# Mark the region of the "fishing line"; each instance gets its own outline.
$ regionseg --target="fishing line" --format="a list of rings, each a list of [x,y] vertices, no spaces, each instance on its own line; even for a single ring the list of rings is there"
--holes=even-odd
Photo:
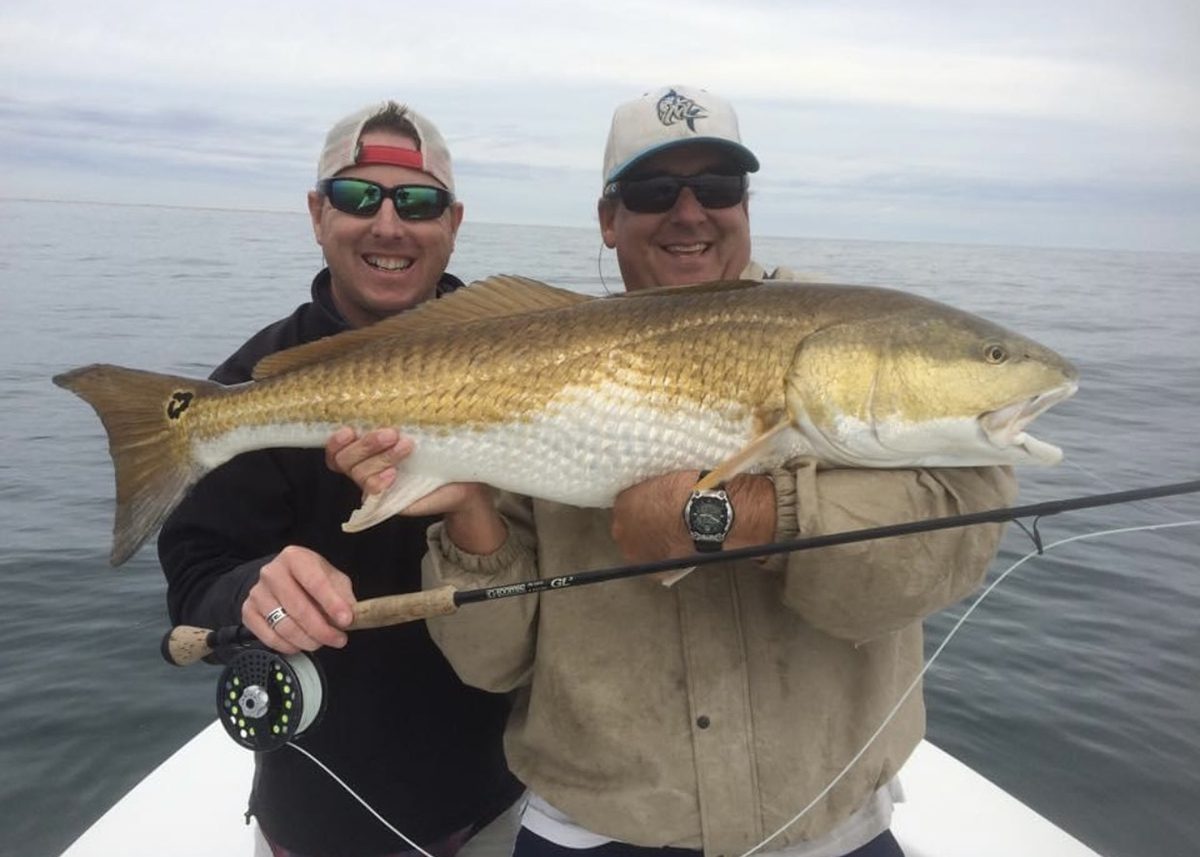
[[[796,815],[763,840],[739,856],[750,857],[801,819],[817,805],[858,762],[896,716],[900,709],[920,684],[923,678],[951,640],[983,601],[1013,572],[1027,561],[1040,555],[1039,550],[1035,549],[1018,560],[996,578],[971,604],[957,621],[889,712],[883,721],[858,752],[852,757],[839,774]],[[1067,537],[1044,546],[1042,553],[1072,542],[1118,534],[1200,525],[1200,520],[1184,521],[1120,528]]]
[[[1044,546],[1037,531],[1037,518],[1066,511],[1200,491],[1200,480],[1101,495],[1095,495],[832,534],[684,558],[603,569],[503,586],[458,592],[448,585],[438,590],[368,599],[355,605],[354,629],[378,627],[454,612],[460,604],[533,593],[649,573],[699,565],[962,526],[1035,517],[1032,538],[1037,549],[1016,562],[988,586],[961,617],[866,744],[812,802],[777,831],[742,856],[753,854],[809,812],[846,774],[884,730],[952,638],[978,606],[1007,576],[1030,558],[1069,542],[1107,535],[1197,525],[1200,520],[1165,523],[1115,529],[1069,537]],[[301,716],[303,698],[291,695],[296,690],[319,696],[322,681],[303,667],[291,678],[283,667],[289,659],[263,650],[263,656],[276,658],[268,665],[265,679],[246,672],[252,684],[266,691],[265,725],[280,724],[278,733],[271,729],[249,738],[250,742],[266,740],[268,731],[276,747],[298,734],[291,717],[304,727],[315,721]],[[243,645],[255,639],[250,631],[240,624],[211,630],[184,626],[174,628],[163,638],[161,652],[170,663],[183,667],[223,648]],[[252,698],[256,706],[264,700],[245,694],[247,687],[218,685],[218,704],[222,719],[234,740],[248,747],[233,716],[243,714],[232,710],[235,699],[242,706]],[[330,772],[331,776],[360,803],[366,803]],[[242,676],[240,665],[223,679]],[[315,707],[319,710],[324,704],[323,697]]]
[[[802,810],[764,839],[739,856],[750,857],[805,816],[830,792],[864,755],[892,721],[957,633],[986,598],[1006,579],[1022,565],[1041,554],[1072,542],[1113,535],[1200,525],[1200,519],[1120,528],[1067,537],[1043,546],[1042,551],[1035,549],[1013,563],[979,594],[955,623],[877,728],[838,774]],[[285,745],[303,754],[327,774],[348,794],[389,830],[425,857],[433,857],[390,823],[333,771],[313,754],[291,740]]]
[[[1110,489],[1115,489],[1119,487],[1113,482],[1098,473],[1087,470],[1073,460],[1065,460],[1064,462],[1086,476],[1093,479],[1102,485]],[[1176,510],[1170,509],[1166,506],[1148,499],[1139,501],[1145,503],[1147,507],[1152,508],[1169,517],[1177,517],[1183,520],[1183,515]]]
[[[389,822],[364,799],[357,794],[351,787],[334,772],[314,755],[294,742],[289,742],[285,745],[299,752],[308,758],[329,776],[374,817],[389,830],[414,849],[425,857],[434,857]]]
[[[612,292],[609,288],[605,279],[602,267],[602,255],[605,248],[603,241],[602,241],[598,248],[597,257],[597,269],[600,281],[606,295],[612,296]]]

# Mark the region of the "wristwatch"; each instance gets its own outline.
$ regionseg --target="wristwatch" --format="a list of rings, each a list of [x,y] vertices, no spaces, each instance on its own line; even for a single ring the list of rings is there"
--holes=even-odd
[[[734,509],[722,484],[713,489],[693,491],[686,503],[683,512],[683,519],[691,537],[695,548],[699,552],[713,552],[721,550],[734,521]],[[702,471],[699,478],[703,479],[709,471]]]

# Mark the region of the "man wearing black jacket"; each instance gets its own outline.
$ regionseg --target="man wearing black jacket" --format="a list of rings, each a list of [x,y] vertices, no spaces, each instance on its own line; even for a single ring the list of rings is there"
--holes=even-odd
[[[522,789],[505,767],[501,743],[507,700],[462,685],[420,623],[346,634],[354,600],[419,589],[426,530],[434,518],[394,517],[362,533],[344,534],[340,526],[362,499],[354,482],[330,470],[319,449],[275,449],[243,454],[202,479],[165,524],[159,539],[159,555],[168,583],[168,604],[172,622],[211,627],[242,622],[272,649],[290,654],[304,650],[321,662],[327,681],[325,714],[298,739],[396,827],[438,857],[452,857],[467,840],[512,805]],[[455,199],[449,151],[433,123],[392,101],[348,115],[330,131],[318,165],[318,184],[307,200],[314,230],[328,265],[313,279],[311,301],[255,335],[210,376],[225,385],[247,381],[256,362],[270,353],[375,322],[463,285],[445,271],[464,209]],[[258,755],[250,806],[274,857],[395,855],[410,850],[310,760],[288,748]]]

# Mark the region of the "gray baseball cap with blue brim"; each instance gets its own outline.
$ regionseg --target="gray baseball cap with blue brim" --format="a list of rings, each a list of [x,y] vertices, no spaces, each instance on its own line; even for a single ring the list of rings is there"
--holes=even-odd
[[[678,85],[663,88],[618,106],[614,112],[604,156],[603,185],[619,180],[644,160],[662,151],[682,145],[707,143],[727,150],[737,165],[749,173],[759,170],[759,160],[741,141],[736,113],[727,101],[702,89]]]

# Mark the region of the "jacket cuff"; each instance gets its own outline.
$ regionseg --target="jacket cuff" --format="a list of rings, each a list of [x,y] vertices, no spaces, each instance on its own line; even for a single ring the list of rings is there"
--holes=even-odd
[[[459,572],[483,578],[495,577],[511,567],[529,553],[529,547],[514,535],[512,528],[508,527],[508,536],[500,547],[490,554],[480,555],[467,552],[458,547],[446,533],[444,523],[439,521],[428,529],[428,543],[431,551],[436,553],[440,566],[452,573]]]
[[[771,469],[768,474],[774,485],[776,502],[776,520],[774,541],[779,542],[795,539],[799,536],[800,528],[798,519],[796,477],[793,471],[781,467]],[[788,554],[778,553],[763,558],[759,561],[763,567],[772,571],[782,571],[786,569]]]

